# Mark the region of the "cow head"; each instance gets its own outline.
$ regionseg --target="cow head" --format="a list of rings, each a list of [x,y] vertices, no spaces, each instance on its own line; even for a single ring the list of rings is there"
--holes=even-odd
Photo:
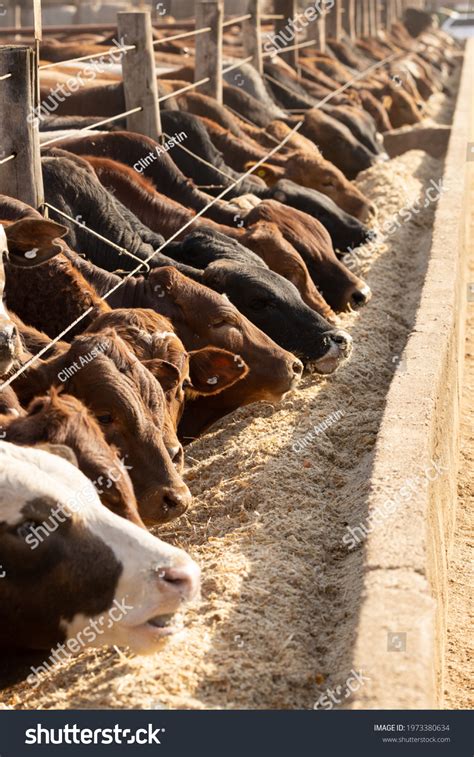
[[[222,260],[211,264],[204,272],[204,282],[224,295],[238,307],[239,311],[281,346],[299,357],[305,365],[309,365],[317,371],[328,373],[336,369],[341,362],[350,356],[352,348],[352,340],[349,334],[339,329],[334,329],[324,318],[304,303],[296,287],[289,281],[278,274],[265,268],[246,266],[227,260]]]
[[[82,402],[74,397],[52,389],[48,395],[35,398],[31,403],[25,417],[11,418],[5,426],[5,441],[30,445],[43,443],[64,445],[73,451],[78,467],[93,483],[104,505],[116,513],[143,527],[143,524],[139,516],[133,486],[126,468],[127,464],[126,459],[122,459],[115,449],[108,444],[98,423]]]
[[[376,156],[363,145],[351,132],[345,125],[317,109],[313,109],[306,113],[301,132],[317,144],[325,158],[339,168],[348,179],[354,179],[360,171],[367,169],[375,162]]]
[[[39,265],[57,254],[61,251],[60,237],[64,236],[68,231],[65,227],[47,220],[32,218],[26,218],[12,223],[6,222],[0,223],[0,377],[6,375],[21,352],[21,345],[17,329],[10,319],[3,303],[5,284],[4,262],[8,260],[13,265],[27,267]]]
[[[30,370],[15,380],[15,386],[24,401],[53,385],[63,385],[67,392],[82,400],[97,419],[107,442],[115,447],[130,467],[130,474],[139,505],[140,516],[147,522],[166,522],[180,516],[187,508],[192,496],[172,462],[168,451],[181,448],[168,417],[165,397],[160,384],[129,350],[124,342],[113,331],[105,331],[98,334],[88,334],[76,338],[67,352],[41,364],[34,364]]]
[[[348,180],[340,169],[327,160],[307,156],[303,153],[296,153],[288,158],[285,168],[285,176],[299,185],[314,189],[331,198],[336,204],[340,208],[363,222],[368,221],[375,212],[375,207],[352,182]]]
[[[0,647],[48,649],[64,642],[70,652],[78,652],[82,647],[112,644],[129,647],[138,652],[156,651],[176,628],[172,617],[186,601],[196,597],[199,590],[199,568],[185,552],[164,543],[143,529],[104,508],[92,483],[70,462],[43,450],[14,445],[1,441],[0,449],[0,549],[4,574],[0,582]],[[47,669],[41,666],[27,679],[30,685],[37,686]]]
[[[282,396],[296,385],[301,377],[303,366],[292,354],[282,349],[264,333],[246,318],[226,297],[187,277],[171,266],[152,270],[146,283],[149,305],[172,320],[174,327],[188,350],[200,349],[209,346],[218,347],[240,356],[249,369],[247,376],[219,394],[220,399],[229,393],[239,398],[237,406],[262,399],[278,401]]]
[[[169,414],[175,430],[183,412],[185,399],[204,395],[208,396],[219,393],[245,377],[248,372],[248,368],[240,356],[223,349],[210,346],[188,352],[179,338],[174,332],[171,322],[151,309],[139,308],[122,308],[103,313],[90,324],[88,331],[97,332],[107,328],[113,328],[145,366],[157,378],[165,393]]]

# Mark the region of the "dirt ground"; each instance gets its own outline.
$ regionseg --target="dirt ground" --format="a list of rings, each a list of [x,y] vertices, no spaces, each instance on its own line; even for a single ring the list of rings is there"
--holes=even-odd
[[[373,300],[362,310],[341,315],[341,324],[351,332],[355,347],[351,361],[330,378],[310,376],[276,408],[265,403],[244,407],[215,426],[211,433],[187,448],[188,482],[195,498],[188,514],[177,523],[159,531],[159,536],[187,548],[203,569],[202,603],[187,612],[186,630],[160,653],[141,659],[116,649],[88,650],[58,667],[35,690],[23,682],[2,691],[4,705],[21,709],[127,708],[258,709],[311,709],[325,689],[345,682],[350,670],[363,583],[364,555],[360,549],[358,570],[349,569],[341,540],[350,511],[367,498],[373,451],[387,391],[414,319],[429,254],[435,204],[429,203],[392,232],[365,250],[360,248],[357,267],[372,288]],[[410,208],[417,199],[424,205],[426,187],[441,176],[443,163],[418,150],[379,164],[360,175],[356,184],[378,205],[378,230],[403,207]],[[430,116],[440,123],[450,118],[453,100],[440,96],[430,104]],[[314,438],[301,444],[310,430]],[[326,430],[314,428],[325,422]]]

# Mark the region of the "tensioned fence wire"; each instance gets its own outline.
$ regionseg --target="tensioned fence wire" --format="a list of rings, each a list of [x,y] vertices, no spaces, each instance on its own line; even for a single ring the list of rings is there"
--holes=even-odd
[[[210,208],[223,198],[242,181],[251,175],[285,145],[289,140],[301,127],[303,122],[301,119],[280,142],[250,168],[215,197],[179,229],[166,240],[150,255],[105,293],[100,299],[105,301],[127,281],[147,267],[150,260],[158,254],[171,242],[179,236]],[[53,346],[94,310],[95,306],[91,306],[35,355],[27,361],[5,381],[0,386],[1,392],[36,362]],[[309,104],[314,108],[321,107],[332,98],[349,87],[355,82],[394,59],[406,55],[402,53],[395,53],[369,67],[356,75],[348,82],[315,104]],[[91,130],[99,126],[122,117],[133,112],[138,112],[142,108],[136,108],[131,111],[123,113],[79,130],[78,133]],[[114,243],[85,226],[79,225],[83,228],[101,238],[122,254],[127,254],[134,257],[132,253]],[[45,206],[77,223],[78,222],[46,202]],[[65,137],[60,137],[42,144],[44,146],[61,141]],[[13,155],[0,161],[0,165],[16,157]]]
[[[192,225],[196,219],[200,217],[210,208],[223,198],[236,186],[243,180],[249,176],[282,147],[301,126],[300,121],[281,141],[278,145],[274,148],[263,158],[255,164],[246,172],[226,188],[165,241],[134,269],[131,271],[109,290],[104,295],[100,296],[101,300],[105,301],[127,281],[142,271],[145,266],[171,242],[175,240],[184,231]],[[0,392],[6,388],[36,362],[52,347],[93,311],[95,306],[93,305],[71,323],[35,355],[28,360],[5,381],[0,386]],[[46,204],[53,211],[57,210],[53,205]],[[82,227],[90,231],[87,226]],[[113,247],[117,246],[112,242]]]

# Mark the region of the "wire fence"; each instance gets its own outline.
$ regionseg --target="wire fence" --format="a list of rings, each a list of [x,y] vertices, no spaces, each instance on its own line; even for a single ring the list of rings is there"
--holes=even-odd
[[[204,215],[211,207],[221,200],[240,183],[254,172],[284,146],[292,136],[302,126],[300,121],[278,144],[248,170],[210,201],[188,221],[166,240],[144,260],[140,260],[139,264],[104,294],[99,298],[104,301],[108,300],[125,282],[149,267],[149,262],[164,249],[168,244],[176,239],[200,217]],[[35,355],[27,361],[6,380],[0,384],[0,391],[2,391],[39,360],[53,346],[62,339],[94,310],[95,306],[93,305],[88,308]],[[127,254],[134,257],[129,251],[116,245],[87,227],[81,224],[49,203],[44,205],[54,212],[73,221],[93,235],[98,236],[110,245],[112,249],[116,249],[121,254]]]
[[[101,300],[106,301],[128,280],[137,274],[150,271],[150,261],[185,231],[218,202],[222,200],[244,180],[256,172],[261,165],[268,161],[287,144],[303,123],[302,118],[286,135],[281,141],[271,135],[267,135],[277,144],[236,179],[210,163],[181,144],[176,145],[207,166],[211,167],[230,181],[217,196],[211,199],[207,204],[165,241],[144,260],[85,225],[50,203],[44,202],[43,207],[79,226],[95,237],[106,243],[120,255],[125,255],[137,261],[138,265],[102,296]],[[27,361],[5,381],[0,386],[0,392],[4,389],[36,362],[55,344],[62,339],[95,309],[91,306],[65,328],[41,350]],[[352,77],[349,81],[317,102],[307,100],[308,108],[319,108],[361,79],[407,53],[393,53]],[[114,122],[141,111],[142,107],[138,106],[77,130],[77,134],[85,133]],[[201,35],[211,31],[210,25],[201,28],[154,40],[153,47],[169,42]],[[38,67],[39,71],[62,65],[91,60],[102,57],[104,52],[74,58],[64,61],[44,64]],[[160,103],[210,82],[208,76],[157,99]],[[222,67],[222,75],[253,61],[253,56],[249,56]],[[222,29],[240,24],[252,18],[252,14],[248,13],[222,22]],[[314,39],[290,46],[286,46],[282,52],[309,47],[317,43]],[[261,15],[261,20],[283,20],[283,16],[276,14]],[[63,141],[64,135],[46,141],[41,146],[45,147]],[[276,85],[293,93],[293,91],[272,77],[265,75],[267,79]],[[0,160],[1,165],[16,158],[16,152]],[[135,44],[120,48],[125,53],[136,48]],[[241,119],[252,125],[251,121],[230,108]],[[0,76],[0,82],[11,77],[12,72]],[[262,57],[273,57],[275,53],[262,53]]]

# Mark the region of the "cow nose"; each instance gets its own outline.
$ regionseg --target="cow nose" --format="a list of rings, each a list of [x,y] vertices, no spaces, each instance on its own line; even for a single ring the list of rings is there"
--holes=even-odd
[[[162,511],[163,521],[166,522],[170,521],[182,515],[187,509],[192,499],[192,496],[187,486],[183,486],[179,491],[170,488],[163,490],[162,505]]]
[[[367,286],[362,287],[364,288],[354,290],[351,295],[350,302],[353,307],[356,308],[360,307],[366,304],[370,300],[371,294],[371,289]]]
[[[328,336],[331,341],[337,344],[341,352],[348,353],[352,348],[352,338],[349,333],[341,329],[329,332]]]
[[[9,324],[0,331],[0,349],[9,348],[12,344],[17,332],[16,326],[13,324]]]
[[[181,471],[184,461],[184,454],[183,449],[181,445],[175,445],[177,446],[171,447],[167,450],[171,460],[176,468]]]
[[[183,600],[189,601],[195,598],[199,595],[200,587],[200,580],[201,572],[199,567],[194,561],[190,560],[182,565],[174,567],[166,567],[158,569],[159,580],[165,584],[167,589],[178,592]]]
[[[292,369],[295,375],[300,377],[303,373],[304,368],[303,364],[299,359],[295,359],[295,360],[292,365]]]

